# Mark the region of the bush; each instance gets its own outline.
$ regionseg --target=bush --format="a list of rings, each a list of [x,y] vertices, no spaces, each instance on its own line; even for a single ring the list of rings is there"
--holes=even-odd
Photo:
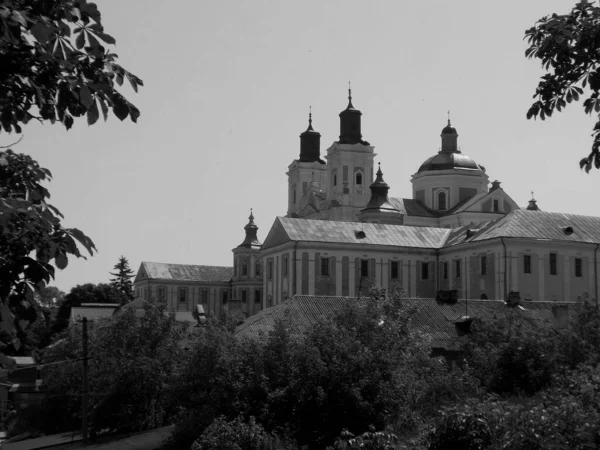
[[[438,421],[437,425],[430,433],[428,437],[428,450],[453,450],[457,449],[466,450],[483,450],[489,448],[492,442],[492,428],[489,423],[487,418],[480,412],[473,409],[468,406],[450,409],[442,412],[441,417]]]
[[[272,440],[262,427],[251,417],[248,423],[243,422],[239,417],[229,422],[222,416],[216,419],[193,444],[191,450],[260,450],[269,448]]]

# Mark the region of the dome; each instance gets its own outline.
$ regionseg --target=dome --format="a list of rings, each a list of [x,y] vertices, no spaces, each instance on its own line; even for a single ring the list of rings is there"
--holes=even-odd
[[[448,125],[444,128],[443,129],[441,133],[442,135],[447,134],[457,134],[457,131],[455,127],[451,126],[450,121],[449,121]]]
[[[421,173],[427,171],[457,169],[462,169],[482,171],[480,167],[469,157],[461,153],[441,152],[427,159],[420,167],[417,173]]]

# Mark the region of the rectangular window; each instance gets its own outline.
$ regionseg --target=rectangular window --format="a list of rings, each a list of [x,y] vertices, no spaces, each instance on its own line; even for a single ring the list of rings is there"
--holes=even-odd
[[[228,292],[226,291],[224,291],[222,295],[222,300],[223,304],[226,304],[228,301]]]
[[[456,260],[455,263],[455,274],[456,278],[460,278],[461,276],[461,260]]]
[[[255,303],[261,303],[261,299],[260,290],[255,290],[254,295],[254,299]]]
[[[499,201],[496,199],[494,199],[493,202],[493,212],[499,212]]]
[[[206,304],[208,303],[208,291],[206,290],[202,290],[201,293],[201,303]]]
[[[447,279],[448,277],[448,263],[449,262],[445,261],[443,263],[443,279]]]
[[[273,275],[273,261],[271,260],[270,259],[267,263],[267,275],[268,279],[272,279]]]
[[[582,259],[580,258],[575,258],[575,276],[578,277],[582,277]]]
[[[246,289],[242,289],[241,296],[242,303],[246,303],[247,301],[247,291]]]
[[[188,298],[188,288],[179,288],[178,290],[178,294],[179,302],[184,303],[182,302],[187,302]]]
[[[307,193],[308,182],[306,181],[304,181],[302,185],[303,195],[306,195]]]
[[[248,262],[245,260],[243,260],[241,268],[241,276],[247,276],[248,274]]]
[[[555,253],[550,253],[550,275],[557,275],[557,254]]]
[[[346,165],[344,166],[343,167],[343,182],[348,182],[348,166]]]
[[[360,260],[360,265],[361,277],[369,277],[369,260],[362,259],[364,260]]]
[[[398,261],[392,261],[391,264],[391,278],[394,279],[398,279],[399,277],[399,266]]]
[[[157,288],[157,299],[162,302],[166,300],[166,287],[163,287],[161,286]]]
[[[421,279],[423,280],[427,280],[429,277],[429,265],[427,262],[423,262],[421,265]]]
[[[261,271],[260,265],[260,261],[256,261],[255,264],[255,275],[256,277],[260,277]]]
[[[481,275],[486,275],[487,273],[487,258],[486,256],[482,256],[481,259]]]
[[[143,293],[143,298],[144,300],[148,300],[148,289],[146,288],[144,288]]]
[[[320,272],[321,276],[330,276],[330,266],[329,268],[330,263],[329,258],[320,257]]]
[[[531,274],[531,255],[524,255],[524,273],[527,274]]]
[[[282,266],[283,276],[286,277],[288,276],[288,260],[289,258],[287,254],[284,254],[282,258]]]

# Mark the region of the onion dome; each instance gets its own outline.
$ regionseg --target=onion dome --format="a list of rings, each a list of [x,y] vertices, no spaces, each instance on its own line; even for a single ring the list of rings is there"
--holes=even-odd
[[[348,89],[349,94],[348,98],[349,100],[347,108],[339,114],[340,120],[340,129],[339,144],[355,144],[360,143],[364,145],[369,145],[369,143],[362,140],[361,127],[361,120],[362,112],[354,107],[352,103],[351,88]]]
[[[458,134],[456,128],[451,125],[450,119],[448,119],[448,125],[442,130],[441,137],[442,143],[441,150],[435,155],[427,159],[420,167],[418,173],[437,170],[461,169],[474,170],[483,172],[480,166],[477,165],[473,159],[461,153],[458,147],[457,142]]]
[[[391,204],[388,196],[389,186],[383,179],[383,175],[380,164],[376,175],[376,179],[370,186],[371,194],[371,198],[368,204],[360,212],[368,212],[375,210],[382,212],[387,212],[400,213],[400,211]]]
[[[262,245],[257,237],[258,226],[254,222],[254,217],[251,208],[251,211],[248,224],[244,227],[246,235],[244,241],[237,248],[260,248]]]
[[[299,162],[313,162],[317,161],[324,165],[325,163],[320,157],[320,142],[321,134],[313,129],[312,124],[312,110],[309,113],[309,124],[307,130],[300,134],[300,153]]]
[[[531,200],[529,200],[528,205],[526,209],[532,211],[538,211],[540,210],[537,204],[537,202],[533,196],[533,194]]]

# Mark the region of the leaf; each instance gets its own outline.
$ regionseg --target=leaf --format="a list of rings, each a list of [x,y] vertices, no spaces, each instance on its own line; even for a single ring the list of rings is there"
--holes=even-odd
[[[88,125],[92,125],[96,123],[99,117],[99,112],[96,101],[93,101],[91,106],[89,110],[88,108],[87,115],[87,117]]]
[[[77,49],[81,49],[84,47],[85,43],[85,36],[84,32],[80,32],[77,37],[75,42],[76,46]]]
[[[55,263],[57,268],[61,270],[63,270],[67,267],[68,263],[68,258],[66,254],[61,252],[55,258]]]
[[[128,116],[129,112],[129,108],[126,102],[119,96],[115,96],[113,100],[114,105],[113,106],[113,113],[122,121]]]
[[[21,25],[25,28],[27,27],[27,23],[25,19],[17,10],[13,10],[11,17],[12,21],[17,23]]]
[[[128,103],[129,107],[129,111],[131,119],[134,123],[137,123],[137,119],[139,118],[140,114],[140,110],[133,105],[134,104]]]
[[[116,44],[116,40],[111,36],[103,32],[95,32],[96,35],[105,42],[109,44],[115,45]]]
[[[85,84],[81,86],[80,91],[80,103],[84,105],[86,109],[92,108],[91,107],[93,103],[93,98],[90,92],[88,87]]]
[[[105,121],[107,121],[108,117],[108,112],[109,108],[105,101],[102,99],[100,98],[98,99],[102,110],[103,116]]]

